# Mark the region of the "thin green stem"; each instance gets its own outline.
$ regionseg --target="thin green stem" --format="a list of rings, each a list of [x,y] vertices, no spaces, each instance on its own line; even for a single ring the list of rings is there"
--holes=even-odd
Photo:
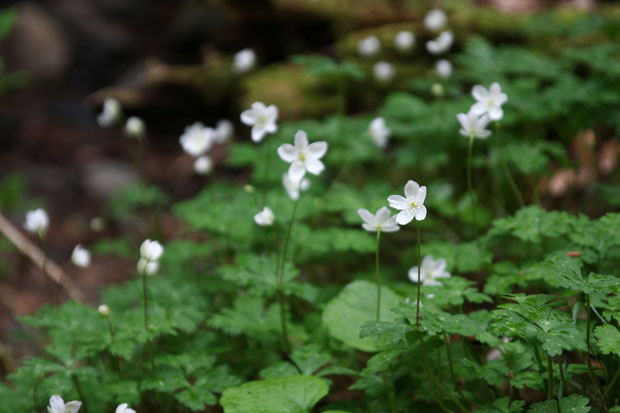
[[[78,379],[77,376],[76,376],[72,374],[71,376],[73,384],[79,396],[80,400],[82,403],[82,411],[86,413],[88,412],[87,404]]]
[[[611,381],[607,384],[606,388],[601,397],[601,399],[602,403],[606,404],[605,400],[610,391],[613,387],[618,379],[620,375],[620,365],[619,365]]]
[[[551,356],[547,354],[547,367],[548,373],[547,400],[551,400],[553,397],[553,362]]]
[[[558,367],[560,378],[561,384],[560,382],[561,390],[559,393],[559,398],[560,400],[563,395],[568,394],[567,382],[565,378],[564,369],[564,363],[562,359],[560,357],[560,361],[558,363]]]
[[[499,132],[500,124],[496,122],[496,140],[498,144],[499,150],[499,156],[501,164],[507,179],[512,190],[520,205],[520,207],[524,207],[525,205],[523,197],[512,175],[503,155],[501,141]]]
[[[267,200],[268,178],[268,174],[270,166],[270,154],[271,156],[270,150],[269,139],[265,139],[265,145],[264,143],[265,153],[265,167],[263,179],[263,198],[262,207],[266,206]]]
[[[376,272],[377,294],[376,320],[376,321],[380,321],[381,294],[381,285],[380,268],[379,259],[380,237],[381,231],[378,229],[376,239],[376,249],[375,260]]]
[[[394,387],[393,383],[392,383],[388,385],[388,384],[385,373],[382,375],[382,379],[384,386],[385,387],[389,387],[388,397],[390,406],[390,409],[391,413],[397,413],[397,411],[395,401],[395,396]]]
[[[419,331],[420,310],[421,292],[421,249],[420,226],[420,221],[417,221],[417,247],[418,269],[417,290],[416,313],[416,327]]]
[[[450,375],[455,389],[460,396],[465,400],[466,400],[474,406],[479,408],[479,405],[465,397],[461,391],[455,376],[452,358],[451,356],[447,334],[444,331],[443,335],[446,351],[449,367]]]
[[[591,308],[590,298],[589,294],[586,294],[586,340],[587,348],[585,356],[586,358],[586,363],[591,380],[593,381],[601,394],[603,394],[603,388],[595,374],[591,362],[591,357],[590,353],[591,349],[590,341],[591,333],[591,318],[590,313],[591,311],[590,306]]]
[[[109,316],[105,316],[106,320],[109,329],[110,335],[110,344],[111,346],[114,342],[114,334],[112,325],[110,321]],[[116,370],[120,377],[120,368],[118,358],[110,352],[110,355],[112,359],[112,361]]]
[[[147,279],[146,269],[142,271],[143,296],[144,300],[144,326],[145,338],[150,358],[152,367],[154,368],[154,359],[152,347],[148,332],[148,305],[147,286],[146,277]]]
[[[472,178],[472,159],[474,140],[475,138],[473,134],[469,138],[468,152],[467,165],[467,175],[468,191],[470,195],[470,199],[472,212],[472,218],[474,226],[476,240],[478,241],[478,226],[476,212],[476,201],[475,196],[473,191]]]

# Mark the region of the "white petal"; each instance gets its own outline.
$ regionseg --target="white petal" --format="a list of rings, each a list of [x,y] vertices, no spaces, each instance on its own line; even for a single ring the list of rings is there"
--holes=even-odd
[[[456,115],[457,119],[462,127],[463,128],[467,128],[468,126],[468,119],[466,114],[464,113],[460,113]]]
[[[477,102],[471,106],[470,111],[472,113],[477,115],[481,115],[485,113],[488,109],[486,104],[483,102]]]
[[[278,118],[278,108],[274,105],[273,104],[268,106],[265,109],[265,113],[268,118],[274,123]]]
[[[384,225],[386,223],[390,216],[390,211],[387,207],[383,206],[376,212],[375,217],[376,222],[380,225]]]
[[[382,232],[395,232],[399,230],[400,228],[397,223],[396,220],[396,216],[394,216],[389,218],[383,226],[382,228]]]
[[[245,124],[251,126],[255,124],[257,120],[257,114],[254,110],[250,109],[243,111],[240,116],[241,121]]]
[[[498,82],[494,82],[490,85],[489,90],[490,94],[496,95],[501,93],[501,87]]]
[[[408,275],[409,278],[412,282],[417,283],[418,281],[418,266],[414,266],[409,270]]]
[[[488,112],[488,113],[490,120],[501,120],[503,117],[503,111],[501,107],[492,107]]]
[[[52,397],[51,395],[49,402],[51,407],[53,411],[60,411],[60,408],[64,410],[64,406],[65,404],[63,399],[58,395],[53,395]]]
[[[427,214],[427,210],[425,206],[423,205],[418,207],[415,213],[415,216],[416,220],[421,221],[425,219]]]
[[[472,96],[478,101],[479,101],[485,98],[489,93],[486,88],[480,85],[475,85],[472,89]]]
[[[295,147],[290,144],[287,143],[280,145],[277,150],[278,155],[286,162],[292,162],[295,160],[296,156]]]
[[[320,141],[309,144],[307,148],[308,152],[314,157],[318,159],[324,156],[328,148],[327,142],[321,141]]]
[[[369,232],[377,232],[377,228],[376,226],[365,223],[362,224],[363,229],[364,229]]]
[[[409,180],[406,184],[404,188],[404,193],[406,198],[415,198],[420,188],[420,186],[415,181],[411,180]]]
[[[409,208],[410,209],[401,210],[403,211],[399,212],[396,218],[398,224],[403,225],[405,225],[412,221],[414,217],[414,213],[413,209]]]
[[[294,138],[294,144],[297,149],[303,149],[307,147],[308,145],[307,133],[302,130],[298,130]]]
[[[364,209],[358,209],[358,211],[357,211],[360,216],[364,221],[366,223],[370,225],[375,225],[376,221],[375,222],[375,218],[368,210]]]
[[[264,125],[264,129],[267,133],[271,133],[272,134],[276,132],[277,132],[278,128],[277,124],[274,122],[270,122]]]
[[[251,136],[253,141],[256,142],[260,142],[263,138],[266,132],[265,129],[265,125],[259,123],[253,126],[251,132]]]
[[[122,404],[118,405],[115,411],[115,413],[124,413],[128,406],[127,402]]]
[[[399,195],[392,195],[387,198],[390,207],[400,210],[402,210],[406,209],[410,207],[410,205],[405,198]]]
[[[425,186],[421,186],[415,198],[416,205],[421,206],[423,205],[426,197],[427,192],[427,188]]]
[[[80,401],[70,401],[72,402],[68,402],[65,406],[65,413],[74,413],[78,412],[82,404]]]
[[[251,106],[252,110],[253,110],[257,113],[264,113],[266,109],[265,103],[258,101],[256,102],[254,102]]]
[[[302,163],[301,162],[296,160],[292,162],[290,166],[288,171],[289,177],[294,183],[298,183],[304,175],[306,171],[306,170]]]
[[[324,165],[320,160],[316,159],[306,161],[305,166],[308,172],[315,175],[319,175],[324,169]]]

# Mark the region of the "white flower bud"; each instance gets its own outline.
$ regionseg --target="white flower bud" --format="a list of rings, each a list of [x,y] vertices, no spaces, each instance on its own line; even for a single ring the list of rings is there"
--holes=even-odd
[[[111,98],[107,98],[104,102],[102,112],[98,115],[97,120],[98,124],[102,127],[109,127],[115,124],[121,119],[122,115],[122,110],[119,102],[115,99]]]
[[[269,207],[264,207],[264,209],[255,215],[254,218],[255,222],[260,226],[269,226],[273,225],[274,221],[274,215],[272,211]]]
[[[437,9],[431,9],[427,14],[424,19],[424,25],[428,30],[433,31],[439,31],[445,26],[447,22],[447,18],[446,14],[443,10]]]
[[[157,261],[149,261],[143,258],[140,258],[137,264],[137,270],[139,274],[153,275],[156,274],[159,268],[159,262]]]
[[[91,259],[91,255],[89,251],[84,248],[79,244],[74,247],[74,249],[71,256],[71,260],[74,265],[78,267],[84,268],[89,266]]]
[[[194,168],[195,172],[201,175],[205,175],[207,174],[211,171],[213,167],[213,162],[208,156],[204,155],[195,160],[194,164]]]
[[[256,55],[254,51],[250,48],[246,48],[236,53],[234,57],[233,66],[233,71],[240,74],[245,73],[253,69],[256,63]]]
[[[153,241],[147,238],[141,245],[140,249],[140,253],[142,258],[148,261],[157,261],[162,255],[164,251],[163,246],[157,241]]]
[[[40,236],[43,236],[47,230],[49,225],[49,218],[45,210],[39,207],[38,209],[30,211],[26,214],[26,218],[24,224],[24,228],[28,231],[32,233],[36,233]]]
[[[452,72],[452,66],[451,62],[445,59],[440,59],[442,60],[437,61],[435,65],[435,69],[439,77],[443,78],[447,78],[451,76]]]
[[[413,32],[409,31],[401,31],[396,34],[394,40],[394,44],[397,49],[402,52],[406,52],[411,50],[415,44],[415,36]]]
[[[98,309],[99,314],[103,317],[108,317],[110,313],[110,309],[109,308],[106,304],[103,304],[99,306]]]
[[[389,63],[384,61],[379,61],[381,62],[376,63],[373,69],[373,73],[376,79],[380,82],[387,82],[391,81],[394,77],[395,73],[393,66]]]
[[[358,53],[363,57],[371,57],[379,53],[381,49],[381,45],[379,39],[375,36],[369,36],[359,41],[357,45]]]
[[[141,138],[145,133],[146,128],[143,120],[137,117],[133,116],[127,119],[124,129],[126,136],[134,138]]]

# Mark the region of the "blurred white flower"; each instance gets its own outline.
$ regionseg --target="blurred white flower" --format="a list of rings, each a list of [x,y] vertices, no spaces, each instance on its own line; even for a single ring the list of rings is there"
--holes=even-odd
[[[380,61],[375,64],[373,68],[373,73],[375,78],[380,82],[389,82],[394,78],[395,72],[393,65],[389,63],[384,61]]]
[[[447,264],[445,259],[441,258],[436,260],[430,255],[424,257],[421,264],[420,277],[422,285],[433,286],[440,286],[443,284],[437,278],[447,278],[452,277],[450,273],[446,271]],[[411,281],[417,283],[418,277],[418,266],[410,268],[408,275]]]
[[[326,154],[328,146],[327,142],[321,141],[308,144],[307,134],[304,131],[300,130],[295,134],[294,145],[288,144],[283,144],[278,147],[277,151],[280,157],[286,162],[292,163],[288,171],[289,178],[294,182],[299,182],[307,172],[318,176],[324,169],[324,164],[319,160]]]
[[[394,44],[397,49],[402,52],[406,52],[411,50],[415,44],[415,36],[413,32],[409,31],[400,31],[395,35],[394,40]]]
[[[109,307],[105,304],[101,304],[97,309],[99,313],[102,317],[108,317],[110,313],[110,311]]]
[[[79,244],[74,247],[71,257],[71,261],[75,266],[84,268],[89,266],[91,259],[91,255],[89,251]]]
[[[156,274],[159,268],[159,262],[157,261],[150,261],[143,258],[140,258],[137,264],[137,270],[139,274],[153,275]]]
[[[445,26],[447,22],[447,18],[446,14],[443,10],[439,9],[431,9],[426,15],[424,19],[424,26],[430,31],[439,31]]]
[[[269,207],[265,206],[263,210],[253,216],[256,223],[260,226],[269,226],[273,225],[274,221],[274,215],[272,211]]]
[[[118,405],[115,411],[115,413],[136,413],[136,411],[130,408],[129,408],[127,403],[123,403],[123,404]]]
[[[459,133],[463,136],[484,139],[491,135],[491,131],[487,130],[486,127],[490,121],[489,115],[478,116],[470,110],[467,114],[461,113],[457,114],[457,118],[461,126]]]
[[[200,122],[196,122],[191,125],[186,127],[183,133],[179,139],[180,144],[185,152],[193,156],[200,156],[210,149],[213,143],[215,133],[213,129],[205,126]]]
[[[122,110],[119,102],[115,99],[111,98],[107,98],[103,104],[102,112],[97,116],[97,121],[100,127],[107,127],[111,126],[120,120],[122,115]]]
[[[42,237],[45,233],[49,225],[49,219],[48,215],[44,209],[40,208],[27,212],[24,224],[24,228],[31,233],[35,233]]]
[[[141,138],[145,133],[146,128],[144,122],[140,117],[132,116],[127,119],[124,129],[124,133],[129,137],[136,138]]]
[[[300,193],[302,191],[304,191],[309,188],[310,182],[307,178],[303,178],[300,182],[293,182],[290,178],[288,173],[284,173],[282,177],[282,182],[283,186],[291,199],[295,201],[295,200],[299,199]]]
[[[243,111],[240,116],[242,122],[248,126],[252,126],[251,134],[253,142],[260,142],[264,137],[266,133],[275,133],[278,128],[276,122],[278,118],[278,108],[274,105],[267,106],[261,102],[256,102],[251,105],[251,109]]]
[[[147,238],[141,245],[140,249],[140,253],[141,257],[149,261],[155,261],[159,260],[163,253],[164,249],[162,245],[157,241],[154,241]]]
[[[379,148],[385,148],[387,144],[391,131],[386,125],[383,117],[379,117],[372,120],[369,126],[369,133],[372,139],[376,144]]]
[[[365,209],[359,209],[357,212],[364,221],[362,227],[369,232],[394,232],[400,229],[396,221],[396,216],[390,216],[390,210],[384,206],[379,209],[374,215]]]
[[[429,53],[435,55],[439,55],[444,53],[448,51],[451,47],[454,39],[453,35],[451,31],[442,31],[436,39],[430,40],[426,43],[426,47]]]
[[[476,115],[488,114],[489,120],[501,120],[504,114],[501,106],[506,102],[508,98],[506,94],[501,92],[501,87],[496,81],[490,85],[488,90],[484,87],[480,85],[475,85],[472,89],[472,95],[477,101],[471,108],[471,112]]]
[[[401,211],[398,214],[396,218],[398,224],[405,225],[413,220],[414,218],[419,221],[426,219],[427,211],[424,205],[427,190],[425,186],[420,187],[415,181],[409,179],[404,188],[405,197],[398,195],[392,195],[388,197],[389,206]]]
[[[207,175],[213,168],[213,162],[208,156],[204,155],[199,157],[194,161],[194,171],[199,174],[202,175]]]
[[[235,54],[233,61],[233,71],[240,74],[245,73],[253,69],[256,63],[256,55],[253,49],[249,48],[245,48]]]
[[[226,119],[222,119],[217,122],[213,141],[218,144],[226,142],[231,138],[234,132],[234,128],[233,123]]]
[[[435,65],[435,69],[439,77],[443,78],[447,78],[451,76],[453,69],[451,62],[445,59],[442,59],[437,61]]]
[[[357,45],[358,53],[363,57],[371,57],[379,53],[381,49],[381,45],[379,39],[375,36],[369,36],[360,40]]]
[[[65,404],[63,399],[57,395],[52,395],[49,401],[50,405],[47,408],[48,413],[74,413],[78,412],[82,404],[80,401],[72,401]]]

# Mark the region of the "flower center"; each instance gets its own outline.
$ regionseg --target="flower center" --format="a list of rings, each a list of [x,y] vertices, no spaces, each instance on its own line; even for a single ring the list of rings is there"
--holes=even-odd
[[[299,156],[299,160],[304,161],[306,160],[306,157],[304,153],[300,153]]]
[[[417,206],[415,200],[414,200],[410,202],[411,207],[415,208]]]
[[[267,119],[265,115],[259,115],[257,118],[257,123],[261,124],[265,124],[267,123]]]

